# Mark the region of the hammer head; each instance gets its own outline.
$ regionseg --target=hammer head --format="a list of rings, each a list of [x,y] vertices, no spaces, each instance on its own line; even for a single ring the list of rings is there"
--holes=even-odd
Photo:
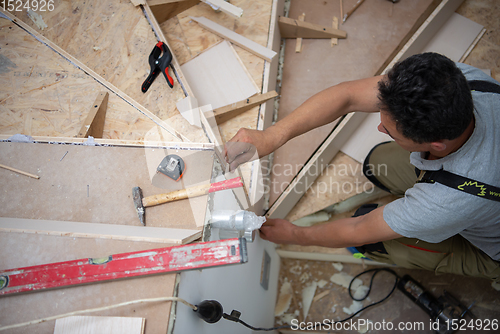
[[[133,199],[135,208],[137,212],[141,223],[145,226],[145,209],[142,202],[143,196],[140,187],[134,187],[132,190]]]

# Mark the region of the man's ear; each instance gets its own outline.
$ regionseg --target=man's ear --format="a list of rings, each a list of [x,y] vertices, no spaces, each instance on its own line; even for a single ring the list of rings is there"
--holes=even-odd
[[[444,151],[447,147],[447,146],[444,142],[438,141],[434,142],[431,142],[431,148],[436,151]]]

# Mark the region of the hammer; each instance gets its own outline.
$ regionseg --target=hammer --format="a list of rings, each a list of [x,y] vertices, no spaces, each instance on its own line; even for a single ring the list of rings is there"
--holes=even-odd
[[[229,180],[221,181],[216,183],[197,186],[167,193],[143,197],[141,187],[135,187],[132,189],[133,201],[141,223],[145,226],[145,208],[165,203],[184,199],[194,197],[202,196],[217,191],[235,188],[244,186],[240,176]]]

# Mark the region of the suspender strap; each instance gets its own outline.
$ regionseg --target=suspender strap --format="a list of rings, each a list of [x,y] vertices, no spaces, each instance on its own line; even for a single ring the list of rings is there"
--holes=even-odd
[[[473,81],[468,81],[469,87],[471,90],[483,92],[495,93],[500,94],[500,86],[494,83],[488,81],[478,80],[471,80]]]
[[[457,190],[465,192],[469,194],[499,202],[500,202],[500,188],[471,179],[443,170],[437,171],[422,171],[421,175],[417,183],[433,183],[437,182]]]

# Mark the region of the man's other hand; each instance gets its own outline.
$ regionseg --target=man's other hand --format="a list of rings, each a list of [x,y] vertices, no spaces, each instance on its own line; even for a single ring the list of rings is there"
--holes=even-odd
[[[267,219],[260,229],[260,236],[264,239],[272,242],[278,244],[299,244],[300,242],[298,239],[299,231],[297,231],[301,228],[297,226],[284,219]]]

